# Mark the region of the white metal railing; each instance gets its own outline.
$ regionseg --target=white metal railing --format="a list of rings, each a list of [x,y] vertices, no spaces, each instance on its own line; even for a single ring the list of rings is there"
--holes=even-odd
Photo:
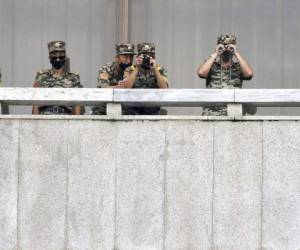
[[[108,114],[120,114],[121,110],[120,105],[123,104],[139,106],[169,106],[190,107],[210,105],[218,105],[223,104],[228,106],[228,115],[238,116],[243,114],[243,105],[250,105],[262,107],[296,107],[300,106],[300,89],[122,89],[76,88],[0,88],[0,93],[1,113],[7,113],[6,109],[6,105],[72,105],[79,104],[85,106],[93,106],[102,103],[108,103]]]

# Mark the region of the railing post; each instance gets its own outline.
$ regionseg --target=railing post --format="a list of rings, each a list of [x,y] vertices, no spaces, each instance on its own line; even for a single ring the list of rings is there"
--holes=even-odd
[[[107,103],[106,106],[106,111],[108,112],[106,112],[108,116],[117,116],[122,115],[122,108],[120,103]]]
[[[227,104],[227,112],[228,116],[242,116],[243,114],[243,105],[239,103],[233,103],[235,104],[229,103],[231,104]]]

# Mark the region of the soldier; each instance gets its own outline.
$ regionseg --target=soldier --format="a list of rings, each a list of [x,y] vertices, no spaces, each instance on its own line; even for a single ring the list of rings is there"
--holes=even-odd
[[[82,85],[80,83],[80,78],[78,73],[72,73],[65,70],[64,68],[66,61],[66,49],[65,42],[61,41],[53,41],[48,43],[49,57],[50,62],[52,65],[52,69],[47,70],[43,70],[37,73],[35,80],[34,87],[45,88],[82,88]],[[64,106],[33,106],[32,114],[70,114],[81,115],[81,107],[79,106],[70,107]]]
[[[126,69],[124,81],[119,84],[125,88],[168,88],[168,81],[166,71],[163,67],[157,64],[155,60],[155,45],[152,43],[141,43],[137,45],[138,55],[136,59],[136,65],[130,67]],[[125,114],[130,115],[157,115],[160,111],[160,107],[126,107]]]
[[[219,89],[226,88],[242,88],[242,84],[243,80],[249,80],[253,77],[253,72],[251,68],[243,58],[237,49],[236,44],[236,37],[233,35],[220,35],[217,40],[217,45],[214,53],[210,55],[208,59],[204,63],[200,65],[197,72],[200,78],[206,78],[206,88],[215,88]],[[227,115],[227,110],[226,106],[222,105],[218,105],[214,106],[208,106],[204,107],[202,115]]]
[[[131,44],[121,44],[116,44],[116,57],[114,62],[108,63],[99,69],[98,78],[98,83],[97,88],[118,88],[123,87],[119,83],[124,78],[124,72],[127,67],[131,66],[133,61],[134,53],[135,46]],[[106,115],[106,104],[102,104],[92,109],[92,114],[97,115]]]

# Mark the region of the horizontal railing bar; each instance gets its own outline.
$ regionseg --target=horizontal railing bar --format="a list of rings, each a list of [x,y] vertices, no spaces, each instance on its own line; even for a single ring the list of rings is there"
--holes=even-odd
[[[96,105],[102,103],[120,103],[129,105],[144,106],[196,106],[237,103],[242,104],[251,104],[255,106],[271,106],[275,107],[288,106],[300,106],[300,89],[126,89],[72,88],[0,88],[0,102],[7,104],[14,105],[73,105],[77,104],[86,105]]]

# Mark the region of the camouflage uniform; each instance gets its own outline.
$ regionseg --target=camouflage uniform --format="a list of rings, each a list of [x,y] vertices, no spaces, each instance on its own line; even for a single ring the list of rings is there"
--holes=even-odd
[[[230,66],[226,69],[222,68],[222,63],[220,59],[218,61],[214,62],[206,78],[206,87],[209,88],[223,89],[224,88],[242,88],[242,84],[243,80],[250,80],[252,77],[245,77],[241,69],[240,65],[238,61],[232,61]],[[212,106],[204,106],[202,115],[227,115],[227,109],[226,105],[216,105]],[[218,39],[218,44],[222,44],[226,45],[231,44],[236,44],[236,40],[235,36],[231,35],[221,35]]]
[[[116,61],[114,61],[106,64],[99,69],[98,74],[97,83],[98,81],[97,88],[105,88],[118,85],[119,81],[123,80],[124,76],[124,70],[121,69]],[[134,50],[135,46],[131,44],[117,44],[116,47],[116,54],[119,55],[135,55]],[[92,108],[92,114],[97,115],[105,115],[106,113],[106,103],[104,103],[96,107]]]
[[[64,72],[61,76],[54,75],[52,68],[47,70],[42,70],[38,72],[35,78],[35,82],[34,87],[47,88],[82,88],[82,85],[80,83],[80,77],[78,73]],[[38,108],[40,109],[40,114],[72,114],[72,107],[60,106],[43,106]],[[48,44],[49,53],[57,51],[65,51],[65,43],[61,41],[54,41],[49,43]]]
[[[151,88],[159,88],[157,84],[157,80],[153,70],[140,70],[137,75],[133,88],[142,88],[146,89]],[[155,115],[159,114],[160,108],[161,107],[128,107],[127,105],[125,112],[126,115]],[[143,43],[137,45],[138,54],[154,54],[155,52],[155,45],[152,43]],[[167,72],[163,67],[158,65],[158,69],[161,75],[165,77],[167,80]],[[130,75],[137,66],[132,66],[128,68],[127,68],[125,72],[126,76]]]

